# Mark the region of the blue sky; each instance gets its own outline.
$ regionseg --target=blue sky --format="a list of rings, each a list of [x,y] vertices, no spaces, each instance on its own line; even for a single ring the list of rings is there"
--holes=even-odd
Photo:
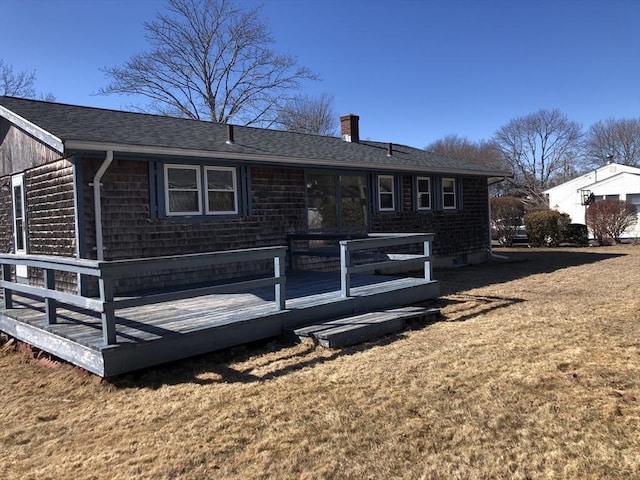
[[[545,108],[557,108],[586,128],[600,119],[640,117],[640,0],[237,0],[247,6],[263,5],[263,13],[276,41],[274,49],[295,55],[300,63],[320,75],[322,81],[305,85],[304,92],[314,95],[324,92],[334,95],[337,114],[354,113],[360,116],[360,137],[422,147],[451,133],[474,140],[488,139],[509,120]],[[36,70],[38,91],[54,94],[58,102],[119,109],[133,101],[127,97],[94,95],[108,81],[99,68],[120,65],[147,46],[143,24],[164,8],[164,0],[0,0],[0,58],[18,70]]]

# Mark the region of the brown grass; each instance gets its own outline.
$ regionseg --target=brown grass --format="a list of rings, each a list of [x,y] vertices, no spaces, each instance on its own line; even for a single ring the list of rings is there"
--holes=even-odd
[[[307,479],[536,479],[541,478],[640,479],[640,246],[620,246],[593,249],[503,250],[510,260],[437,273],[443,282],[442,319],[392,338],[340,351],[280,343],[222,352],[101,382],[62,363],[55,368],[5,345],[0,354],[0,477],[4,479],[167,478],[202,479],[294,478]]]

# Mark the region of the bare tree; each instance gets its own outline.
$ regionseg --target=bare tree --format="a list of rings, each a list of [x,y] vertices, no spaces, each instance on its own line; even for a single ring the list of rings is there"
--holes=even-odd
[[[35,71],[23,71],[15,73],[12,66],[5,63],[0,58],[0,95],[28,98],[34,98],[36,95],[36,91],[34,85],[36,77],[35,75]]]
[[[611,118],[596,123],[590,127],[586,135],[585,145],[585,166],[592,167],[598,167],[604,165],[609,161],[631,166],[640,167],[640,116],[639,118],[623,119],[618,120]]]
[[[36,76],[35,71],[23,71],[15,73],[12,66],[5,63],[0,58],[0,95],[28,98],[36,98],[47,101],[55,101],[55,97],[52,93],[42,94],[37,93],[34,85],[36,80]]]
[[[425,149],[434,153],[452,158],[498,167],[502,166],[502,160],[499,148],[493,141],[482,141],[474,142],[465,137],[461,137],[455,134],[451,134],[435,141],[428,145]]]
[[[291,98],[291,92],[299,88],[302,80],[317,78],[306,68],[297,66],[295,57],[274,52],[269,46],[274,42],[266,25],[260,18],[260,8],[246,9],[236,5],[232,0],[168,0],[168,14],[158,13],[154,21],[144,24],[152,50],[135,55],[121,67],[108,68],[103,70],[112,81],[98,92],[102,94],[140,95],[149,99],[150,103],[140,109],[176,116],[227,123],[233,121],[238,124],[268,126],[273,124],[281,107]]]
[[[280,111],[277,122],[282,129],[293,132],[324,135],[329,136],[336,135],[337,131],[337,127],[338,117],[333,107],[333,96],[323,93],[319,97],[315,98],[305,95],[299,95],[290,100]]]
[[[495,136],[495,140],[500,149],[504,160],[514,172],[514,183],[524,195],[541,204],[545,205],[546,201],[542,192],[553,185],[570,179],[575,175],[579,148],[582,135],[580,124],[570,120],[557,109],[549,110],[542,109],[538,112],[514,119],[499,129]]]

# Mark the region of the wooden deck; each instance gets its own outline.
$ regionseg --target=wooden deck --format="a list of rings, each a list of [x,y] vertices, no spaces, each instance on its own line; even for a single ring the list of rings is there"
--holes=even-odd
[[[349,296],[342,295],[340,273],[294,272],[286,276],[286,309],[278,309],[273,288],[262,288],[234,294],[213,294],[156,304],[117,309],[115,344],[105,344],[100,314],[78,308],[59,305],[56,311],[56,323],[47,322],[46,303],[17,293],[13,294],[13,309],[0,309],[0,329],[17,338],[101,376],[107,377],[262,339],[279,336],[288,329],[351,314],[364,313],[378,309],[414,304],[438,297],[439,286],[437,281],[421,278],[352,274]]]

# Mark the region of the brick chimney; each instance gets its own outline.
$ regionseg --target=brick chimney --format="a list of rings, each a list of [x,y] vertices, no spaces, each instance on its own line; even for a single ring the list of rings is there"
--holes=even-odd
[[[352,114],[347,114],[340,117],[341,125],[341,138],[345,141],[349,142],[358,143],[359,141],[359,116]]]

